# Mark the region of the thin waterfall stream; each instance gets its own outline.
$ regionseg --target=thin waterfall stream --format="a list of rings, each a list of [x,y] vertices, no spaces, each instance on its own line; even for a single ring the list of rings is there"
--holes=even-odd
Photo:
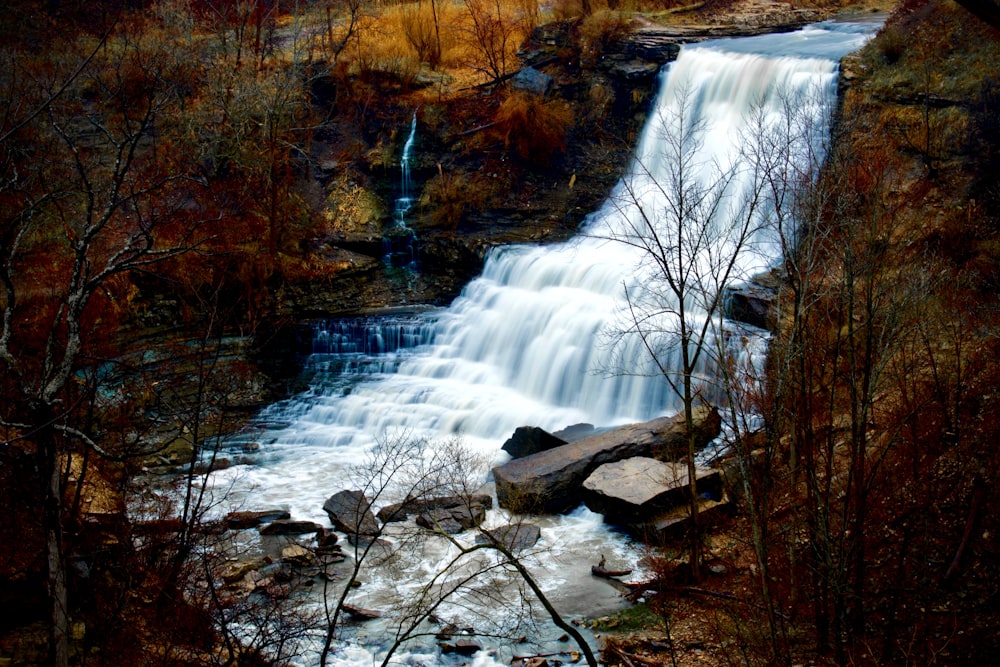
[[[644,279],[643,258],[627,245],[611,241],[641,206],[648,211],[663,207],[661,185],[666,182],[661,119],[686,99],[684,111],[706,125],[699,163],[726,165],[737,159],[751,106],[763,106],[769,115],[780,116],[787,100],[806,101],[821,143],[835,102],[839,59],[863,45],[877,25],[824,22],[793,33],[714,41],[683,47],[676,61],[664,68],[656,101],[636,150],[636,163],[605,205],[588,217],[578,237],[556,246],[518,245],[492,250],[481,273],[448,308],[424,312],[316,323],[314,352],[308,360],[309,390],[262,411],[260,448],[254,461],[215,473],[212,486],[246,509],[285,506],[294,517],[330,525],[322,507],[329,495],[349,487],[345,476],[349,465],[363,461],[379,439],[395,433],[436,442],[457,438],[468,448],[500,463],[505,458],[499,447],[519,425],[533,425],[552,431],[583,423],[609,427],[675,413],[681,407],[662,376],[651,372],[603,374],[621,352],[610,350],[604,338],[621,314],[626,289],[639,289]],[[625,604],[612,587],[589,576],[589,567],[603,555],[611,562],[635,567],[644,549],[603,524],[601,517],[581,508],[566,515],[531,518],[540,528],[546,556],[530,565],[553,603],[568,617],[609,613]],[[351,600],[364,607],[392,611],[399,603],[401,591],[412,590],[448,556],[446,550],[429,549],[405,576],[372,568]],[[387,625],[366,626],[335,651],[333,665],[378,664]],[[762,228],[752,241],[753,251],[740,258],[739,275],[750,276],[770,268],[779,250],[773,233]],[[432,642],[405,648],[395,659],[410,664],[456,664],[459,659],[441,655]],[[475,665],[509,663],[512,647],[499,640],[483,640],[495,653],[477,655]],[[766,339],[749,342],[751,354],[764,355]],[[748,184],[734,178],[731,197],[739,198]],[[486,524],[505,520],[493,509]],[[629,201],[628,193],[641,193],[642,202]],[[633,350],[632,359],[641,364],[642,353]],[[414,116],[408,148],[417,124]]]
[[[413,112],[408,134],[403,146],[400,158],[400,173],[399,196],[395,199],[394,214],[394,224],[385,237],[385,260],[388,265],[413,269],[417,268],[417,241],[415,232],[406,224],[406,217],[414,203],[411,163],[417,132],[417,113]]]

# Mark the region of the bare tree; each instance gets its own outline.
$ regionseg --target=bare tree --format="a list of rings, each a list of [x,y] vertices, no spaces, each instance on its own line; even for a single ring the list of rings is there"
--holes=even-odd
[[[42,519],[46,534],[48,579],[52,618],[52,663],[66,665],[68,616],[63,532],[64,488],[61,463],[70,446],[82,446],[102,456],[115,457],[80,427],[80,402],[73,399],[81,368],[101,343],[112,342],[106,334],[129,297],[128,275],[196,247],[198,223],[189,216],[174,216],[195,186],[173,165],[159,121],[176,101],[174,63],[121,30],[108,39],[100,51],[56,85],[21,89],[6,108],[1,151],[7,174],[0,186],[5,203],[2,225],[0,355],[6,395],[0,421],[14,436],[7,441],[29,443],[36,453],[41,483],[45,485]],[[39,100],[36,109],[20,119],[14,100]],[[33,76],[22,70],[8,79],[18,85],[28,85]],[[39,267],[45,267],[44,280],[40,281]]]
[[[364,569],[375,568],[398,574],[396,581],[407,581],[392,597],[399,602],[390,616],[391,641],[381,665],[388,665],[397,651],[406,644],[429,633],[428,622],[452,603],[477,616],[489,628],[484,635],[511,637],[530,608],[529,598],[535,598],[555,624],[577,641],[590,666],[597,664],[589,645],[576,628],[564,620],[542,590],[531,571],[530,564],[542,551],[518,543],[520,525],[516,521],[492,532],[481,527],[487,501],[479,490],[490,462],[469,452],[459,440],[429,442],[403,434],[383,438],[367,460],[351,472],[357,487],[365,490],[356,507],[362,518],[373,504],[399,501],[382,508],[380,525],[358,518],[349,540],[353,546],[351,566],[334,600],[326,605],[327,630],[320,664],[326,663],[355,582]],[[424,554],[429,542],[447,550],[439,565],[422,580],[412,578],[421,568],[414,563]],[[419,515],[419,526],[403,521],[409,515]],[[449,507],[446,513],[437,512],[435,508]]]
[[[498,0],[464,0],[468,15],[468,25],[467,29],[468,41],[477,57],[467,64],[470,68],[487,76],[492,83],[497,84],[504,80],[513,61],[514,51],[518,48],[522,31],[522,19],[516,16]]]
[[[709,379],[716,364],[714,337],[721,334],[721,312],[727,284],[741,278],[741,263],[753,250],[754,233],[760,228],[761,177],[755,166],[708,164],[700,151],[707,128],[691,115],[691,90],[679,90],[676,104],[661,113],[662,152],[651,158],[658,166],[637,162],[634,174],[623,181],[623,195],[618,203],[621,225],[607,233],[610,239],[638,250],[641,280],[625,285],[626,303],[622,327],[613,333],[620,353],[616,367],[606,370],[619,373],[654,372],[663,377],[679,400],[689,435],[687,454],[689,489],[689,561],[693,577],[700,578],[701,543],[695,468],[696,445],[695,409],[720,395]],[[750,185],[738,196],[730,187],[739,179],[747,179]],[[644,355],[648,364],[637,356]]]

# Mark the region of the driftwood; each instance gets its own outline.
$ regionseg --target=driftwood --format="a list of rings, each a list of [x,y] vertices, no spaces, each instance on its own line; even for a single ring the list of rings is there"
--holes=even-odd
[[[553,657],[562,655],[566,655],[568,651],[558,652],[542,653],[527,655],[513,655],[511,659],[514,661],[526,661],[535,658],[542,658]]]
[[[610,578],[626,576],[632,573],[632,569],[620,570],[609,570],[600,565],[595,565],[591,567],[592,575],[604,578]]]
[[[383,613],[376,610],[372,610],[345,603],[342,606],[343,611],[353,618],[360,621],[365,621],[374,620],[382,617]]]

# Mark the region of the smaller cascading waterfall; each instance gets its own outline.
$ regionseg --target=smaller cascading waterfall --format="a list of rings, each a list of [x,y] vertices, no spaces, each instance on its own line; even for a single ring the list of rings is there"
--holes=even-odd
[[[400,160],[400,196],[396,199],[395,210],[395,217],[397,226],[406,227],[405,218],[413,204],[412,187],[412,180],[410,166],[411,154],[416,137],[417,123],[417,116],[415,112],[412,117],[409,134],[404,144]]]
[[[432,343],[434,339],[434,319],[421,313],[382,316],[359,317],[330,320],[320,320],[312,322],[312,337],[310,354],[307,361],[307,369],[315,373],[320,373],[327,377],[335,375],[349,381],[371,376],[396,372],[403,361],[418,348]]]
[[[385,236],[385,252],[387,263],[393,266],[417,267],[417,241],[415,233],[406,223],[406,217],[413,205],[414,199],[411,166],[412,152],[416,140],[417,124],[417,115],[415,111],[411,120],[409,132],[404,143],[400,159],[400,173],[399,196],[395,199],[394,216],[394,226]]]

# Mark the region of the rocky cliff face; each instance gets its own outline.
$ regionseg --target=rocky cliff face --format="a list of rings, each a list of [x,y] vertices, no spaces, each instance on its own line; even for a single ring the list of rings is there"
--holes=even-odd
[[[405,221],[415,234],[412,252],[418,263],[415,271],[388,266],[383,258],[387,241],[397,223],[392,213],[397,174],[395,165],[405,134],[395,129],[395,144],[365,167],[383,201],[376,214],[350,214],[356,208],[358,187],[328,173],[328,206],[339,225],[315,252],[328,267],[341,267],[326,273],[319,291],[315,281],[287,281],[273,297],[273,315],[291,320],[314,316],[351,314],[391,307],[447,304],[480,270],[489,248],[512,243],[552,243],[570,238],[586,216],[600,205],[624,170],[655,93],[659,68],[676,57],[681,44],[705,39],[793,29],[820,16],[816,13],[774,3],[752,3],[724,18],[707,17],[701,23],[667,27],[640,21],[589,28],[579,20],[554,22],[538,27],[519,53],[521,68],[508,84],[521,95],[536,96],[545,104],[569,107],[572,119],[563,148],[549,164],[526,164],[506,149],[511,137],[500,140],[490,133],[493,122],[482,110],[498,105],[496,90],[484,88],[468,90],[432,108],[418,109],[416,148],[411,160],[416,202]],[[444,182],[452,189],[445,195],[427,192]],[[394,131],[383,126],[383,135]]]

